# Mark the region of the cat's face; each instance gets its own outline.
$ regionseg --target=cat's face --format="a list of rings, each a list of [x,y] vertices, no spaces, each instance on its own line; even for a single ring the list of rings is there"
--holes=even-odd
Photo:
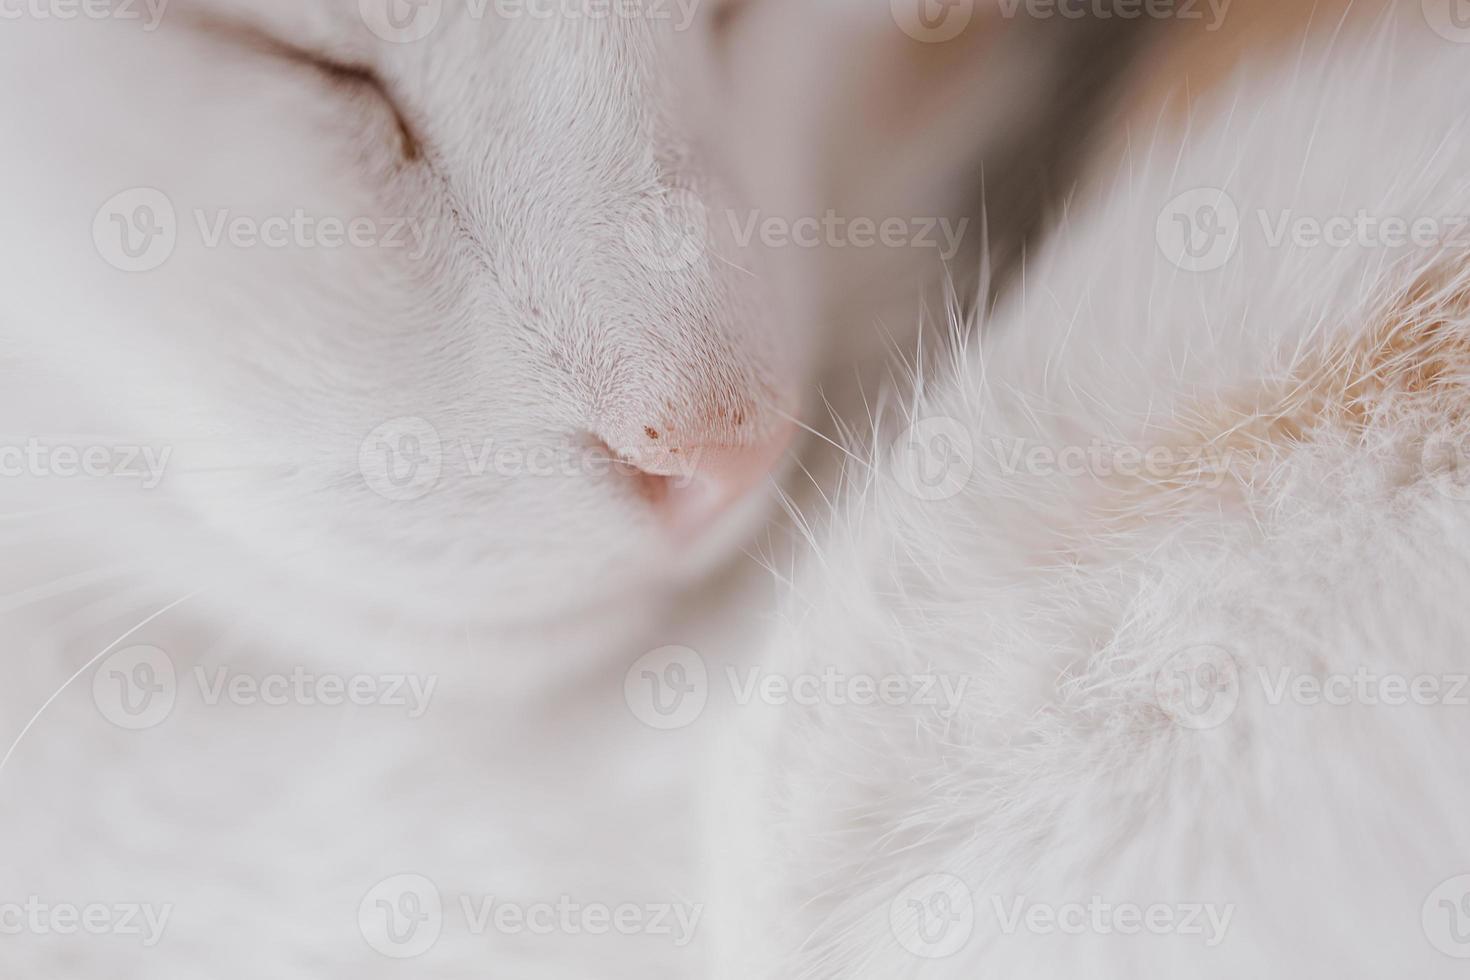
[[[648,5],[643,16],[538,16],[533,5],[415,4],[399,2],[174,0],[155,31],[127,21],[24,22],[2,39],[7,82],[60,75],[61,82],[4,113],[15,145],[62,149],[6,161],[7,211],[33,232],[5,250],[25,285],[0,302],[9,331],[41,350],[91,408],[66,428],[101,420],[172,452],[157,492],[187,523],[171,523],[163,547],[186,538],[206,556],[260,569],[304,595],[392,605],[413,616],[494,620],[534,618],[668,580],[726,504],[762,484],[783,451],[798,400],[796,333],[761,304],[754,275],[712,241],[720,225],[702,220],[722,205],[682,128],[666,51],[682,41],[688,12],[675,3]]]
[[[947,215],[977,143],[1011,124],[973,122],[995,89],[980,79],[984,30],[935,47],[902,30],[886,0],[795,7],[773,0],[163,0],[88,7],[96,16],[7,19],[0,40],[0,127],[14,152],[0,155],[0,211],[12,232],[0,237],[0,337],[20,355],[0,360],[0,410],[21,437],[137,446],[168,463],[146,493],[119,481],[0,480],[0,506],[20,489],[77,515],[71,531],[173,582],[207,584],[274,619],[283,603],[318,612],[318,623],[398,621],[417,631],[534,622],[595,606],[634,606],[724,555],[769,507],[768,479],[813,391],[820,283],[862,253],[839,242],[776,252],[748,232],[773,211],[809,221],[834,204],[867,221]],[[845,279],[881,283],[875,268],[939,267],[933,252],[887,248]],[[825,34],[822,58],[807,58],[797,39]],[[888,66],[861,85],[848,84],[856,64]],[[945,112],[912,113],[947,92]]]

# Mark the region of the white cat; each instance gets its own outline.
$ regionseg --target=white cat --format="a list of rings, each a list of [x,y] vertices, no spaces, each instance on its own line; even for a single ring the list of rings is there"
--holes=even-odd
[[[147,549],[153,582],[177,596],[208,579],[206,604],[264,612],[282,635],[373,642],[385,634],[423,643],[594,612],[603,619],[689,578],[691,536],[768,475],[814,393],[816,300],[778,275],[841,249],[788,250],[773,263],[759,241],[737,240],[771,202],[813,209],[830,154],[781,130],[836,102],[813,97],[766,113],[766,134],[723,125],[750,71],[728,71],[740,23],[722,9],[658,2],[615,5],[618,16],[578,17],[548,5],[388,0],[174,0],[155,17],[123,4],[110,17],[6,20],[3,80],[15,98],[3,117],[12,152],[0,164],[10,227],[0,251],[10,285],[0,303],[8,359],[4,408],[16,436],[63,433],[103,471],[119,469],[148,479],[58,481],[28,445],[6,490],[22,506],[28,496],[78,505],[69,529],[106,563]],[[832,52],[913,47],[888,19],[881,30],[864,26]],[[956,196],[925,189],[926,211],[884,186],[891,214],[951,214]],[[953,169],[981,140],[969,135],[923,160]],[[885,97],[926,91],[927,74],[894,82]],[[712,152],[735,144],[777,171]],[[722,189],[743,181],[760,186],[754,199]],[[845,167],[846,191],[869,170]]]
[[[336,641],[347,621],[365,636],[391,629],[422,643],[469,626],[533,622],[662,586],[680,557],[658,525],[702,521],[719,500],[763,480],[800,405],[801,336],[768,315],[736,266],[703,253],[702,242],[670,236],[691,206],[717,206],[655,66],[662,25],[641,18],[590,27],[566,18],[475,16],[470,5],[444,5],[432,38],[419,39],[361,15],[358,4],[176,0],[155,32],[128,21],[17,21],[2,38],[9,89],[47,78],[6,112],[9,152],[0,179],[15,189],[3,259],[11,281],[2,310],[19,373],[55,370],[73,407],[70,419],[20,398],[17,432],[100,432],[169,457],[160,500],[132,492],[77,517],[79,529],[158,556],[156,574],[184,592],[203,566],[217,591],[294,621],[327,621]],[[728,488],[686,485],[683,458]]]
[[[813,554],[787,594],[784,627],[755,679],[772,681],[737,709],[712,811],[723,976],[734,978],[1213,977],[1460,977],[1470,954],[1470,654],[1470,492],[1464,477],[1470,408],[1470,48],[1441,5],[1426,24],[1416,5],[1402,20],[1325,37],[1282,65],[1253,65],[1174,126],[1133,133],[1114,173],[1103,173],[956,364],[928,367],[922,393],[893,422],[906,428],[893,447],[852,463],[836,512],[814,516]]]
[[[649,729],[624,703],[624,672],[646,649],[709,635],[736,649],[760,588],[689,590],[713,562],[737,558],[770,502],[758,496],[821,367],[841,376],[853,365],[814,328],[829,297],[815,283],[866,278],[866,313],[890,285],[914,323],[911,274],[871,275],[908,251],[865,252],[862,277],[833,254],[743,249],[731,234],[759,207],[786,221],[840,203],[858,216],[950,215],[974,154],[1027,110],[1014,98],[907,169],[902,151],[845,162],[810,131],[823,111],[834,117],[820,137],[943,134],[945,111],[917,123],[905,112],[938,76],[970,81],[1007,65],[962,60],[931,72],[875,74],[857,96],[800,57],[787,63],[802,99],[771,99],[744,55],[746,12],[769,18],[782,6],[668,3],[563,5],[385,0],[176,0],[163,4],[9,4],[0,25],[0,214],[0,413],[0,624],[7,674],[0,701],[0,975],[25,977],[376,976],[512,973],[520,978],[703,972],[690,798],[698,742]],[[684,934],[496,928],[488,898],[523,910],[668,906]],[[927,51],[895,26],[884,0],[871,24],[812,9],[834,64]],[[430,880],[443,915],[423,950],[372,930],[394,925]],[[991,102],[992,87],[961,85],[952,112]]]

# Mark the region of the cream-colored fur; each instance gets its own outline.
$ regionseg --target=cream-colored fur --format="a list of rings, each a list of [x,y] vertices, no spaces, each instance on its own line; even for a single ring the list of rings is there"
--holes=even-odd
[[[1080,199],[1017,293],[981,326],[955,364],[925,364],[922,394],[876,426],[893,447],[854,461],[835,513],[811,517],[813,554],[793,576],[781,632],[761,669],[771,675],[947,679],[960,698],[856,705],[828,696],[800,705],[757,700],[738,710],[711,809],[725,969],[728,978],[1217,977],[1461,977],[1470,937],[1467,734],[1470,530],[1463,447],[1470,423],[1470,134],[1464,118],[1470,51],[1409,18],[1309,44],[1298,60],[1249,68],[1193,109],[1186,130],[1133,131],[1122,165]],[[1277,230],[1303,216],[1318,225],[1363,211],[1372,225],[1337,246]],[[1387,219],[1433,221],[1439,242],[1395,246]],[[1180,252],[1180,218],[1196,236],[1194,254]]]

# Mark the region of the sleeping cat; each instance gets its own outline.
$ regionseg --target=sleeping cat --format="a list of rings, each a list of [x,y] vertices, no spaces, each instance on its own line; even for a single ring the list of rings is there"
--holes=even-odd
[[[733,978],[1214,977],[1460,977],[1470,956],[1469,666],[1470,506],[1464,448],[1470,427],[1470,36],[1432,2],[1366,28],[1342,23],[1272,65],[1251,64],[1175,123],[1146,119],[1112,169],[1101,173],[1024,278],[951,365],[929,364],[920,395],[886,420],[891,444],[849,465],[849,492],[811,522],[814,553],[786,593],[784,622],[766,657],[737,697],[712,809],[721,975]]]
[[[11,234],[3,240],[6,419],[18,436],[64,434],[105,471],[151,456],[157,471],[142,495],[128,479],[55,480],[43,461],[6,486],[19,511],[36,502],[77,507],[67,528],[101,564],[125,563],[145,548],[157,591],[174,598],[209,580],[201,604],[231,615],[248,605],[283,635],[340,643],[406,637],[417,644],[586,616],[608,623],[682,583],[749,530],[759,506],[709,529],[768,480],[814,394],[819,349],[818,256],[856,254],[851,248],[769,250],[738,235],[753,217],[823,214],[822,181],[838,151],[799,137],[812,109],[931,91],[942,70],[954,105],[919,126],[898,114],[891,125],[915,140],[991,100],[983,59],[893,79],[882,93],[770,106],[762,133],[721,124],[755,68],[737,65],[744,5],[618,4],[618,16],[545,15],[544,5],[333,0],[176,0],[154,17],[17,19],[0,36],[7,90],[27,92],[4,111],[12,152],[0,164]],[[865,166],[843,166],[843,204],[861,215],[959,216],[970,166],[1019,127],[1026,100],[1010,98],[904,179],[904,161],[875,163],[885,196],[863,191]],[[906,56],[912,39],[850,16],[852,36],[827,50]],[[864,253],[919,256],[932,278],[936,251],[901,247]],[[858,129],[880,136],[883,122],[867,107]]]
[[[823,216],[960,218],[981,183],[1038,169],[1024,131],[1081,44],[1070,22],[971,32],[937,51],[898,30],[885,0],[850,18],[839,3],[782,15],[783,3],[585,4],[616,16],[575,17],[580,5],[373,0],[176,0],[151,5],[31,5],[0,21],[0,212],[0,413],[0,622],[8,671],[0,711],[0,974],[29,977],[512,975],[526,977],[696,975],[705,929],[680,946],[653,935],[486,930],[485,900],[605,907],[697,904],[689,807],[697,744],[663,738],[626,710],[623,672],[649,648],[709,636],[736,649],[766,590],[749,560],[779,460],[823,373],[844,378],[914,318],[914,280],[942,275],[932,249],[744,249],[726,218]],[[431,880],[453,921],[405,966],[371,925],[421,893],[389,894],[403,880]],[[857,304],[875,320],[885,292],[901,297],[902,317],[833,338],[821,329],[829,302]],[[792,50],[771,69],[758,56],[773,29]],[[1005,57],[969,58],[1000,34],[1012,38]],[[817,29],[827,41],[817,59],[796,43]],[[939,90],[947,101],[924,115],[909,109]],[[101,930],[66,925],[101,910]]]
[[[398,36],[351,4],[177,0],[156,31],[131,21],[17,21],[2,38],[9,90],[54,74],[5,113],[12,151],[0,167],[13,195],[4,258],[11,280],[2,309],[16,373],[59,377],[71,416],[23,396],[9,418],[18,432],[92,432],[172,456],[159,494],[123,490],[86,502],[75,529],[131,553],[147,544],[157,577],[182,595],[206,568],[212,592],[305,625],[327,620],[333,639],[388,630],[422,641],[467,627],[542,621],[663,585],[682,555],[674,540],[766,477],[801,406],[802,337],[764,309],[735,257],[717,262],[684,228],[693,207],[719,208],[655,64],[665,25],[637,18],[594,29],[569,19],[482,17],[451,3],[430,38]]]

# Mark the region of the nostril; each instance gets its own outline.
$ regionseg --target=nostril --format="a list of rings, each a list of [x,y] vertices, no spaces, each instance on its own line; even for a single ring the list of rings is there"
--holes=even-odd
[[[605,461],[602,472],[607,472],[606,463],[617,464],[612,467],[612,475],[626,479],[636,495],[654,508],[662,507],[667,499],[672,475],[647,468],[638,460],[640,453],[617,449],[600,436],[588,434],[588,447],[591,452]]]
[[[766,481],[784,454],[794,434],[794,425],[784,424],[757,441],[746,444],[671,444],[664,433],[632,447],[611,446],[612,454],[634,468],[640,495],[652,505],[660,518],[679,536],[692,536],[702,531]]]
[[[763,485],[783,456],[794,435],[795,423],[781,422],[768,428],[752,424],[755,417],[742,404],[709,404],[704,411],[681,419],[666,414],[637,416],[630,412],[602,418],[593,428],[598,444],[620,463],[617,471],[625,478],[631,478],[638,496],[646,501],[660,520],[682,538],[698,533]],[[771,416],[762,411],[759,417],[765,422]]]

